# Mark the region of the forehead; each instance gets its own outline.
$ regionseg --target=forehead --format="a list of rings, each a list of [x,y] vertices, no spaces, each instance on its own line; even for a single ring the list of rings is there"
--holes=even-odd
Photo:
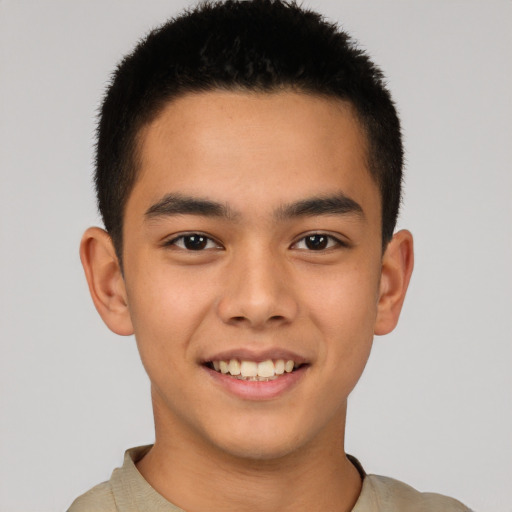
[[[350,197],[357,196],[358,202],[379,201],[376,185],[368,172],[367,157],[367,141],[360,123],[351,105],[341,100],[293,92],[260,93],[213,91],[205,93],[188,94],[170,102],[153,121],[142,129],[139,135],[139,165],[137,181],[127,206],[128,211],[133,198],[155,202],[163,193],[178,193],[195,196],[209,196],[237,210],[255,202],[275,208],[282,203],[288,203],[312,196],[326,196],[339,191]]]

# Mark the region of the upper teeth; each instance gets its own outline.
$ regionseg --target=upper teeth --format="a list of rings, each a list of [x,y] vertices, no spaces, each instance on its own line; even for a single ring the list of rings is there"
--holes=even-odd
[[[230,360],[221,360],[212,362],[215,370],[224,374],[229,374],[233,376],[238,376],[242,378],[273,378],[288,372],[292,372],[295,367],[299,366],[292,360],[287,360],[279,359],[274,361],[270,359],[258,363],[253,361],[232,359]]]

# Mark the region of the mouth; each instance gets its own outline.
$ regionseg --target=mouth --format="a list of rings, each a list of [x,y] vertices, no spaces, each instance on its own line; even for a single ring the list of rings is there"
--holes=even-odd
[[[269,359],[259,362],[250,360],[236,359],[230,359],[228,360],[215,360],[204,363],[207,368],[225,376],[244,381],[261,382],[276,380],[287,374],[290,374],[308,365],[290,359]]]

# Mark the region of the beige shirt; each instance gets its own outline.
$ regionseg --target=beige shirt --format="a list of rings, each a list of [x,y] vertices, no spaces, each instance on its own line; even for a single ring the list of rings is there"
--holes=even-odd
[[[151,446],[146,446],[126,450],[123,466],[114,470],[110,480],[96,486],[75,500],[67,512],[184,512],[155,491],[137,470],[135,463],[143,457]],[[390,478],[368,474],[364,475],[362,491],[352,512],[472,512],[468,508],[455,499],[432,493],[421,493],[406,484]]]

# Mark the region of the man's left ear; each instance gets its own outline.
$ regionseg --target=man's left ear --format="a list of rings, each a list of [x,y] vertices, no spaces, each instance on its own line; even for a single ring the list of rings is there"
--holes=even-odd
[[[411,276],[414,264],[413,245],[413,238],[411,233],[406,230],[401,230],[394,235],[392,239],[388,244],[383,256],[382,263],[380,287],[376,321],[374,331],[375,335],[383,335],[392,331],[397,324]]]

